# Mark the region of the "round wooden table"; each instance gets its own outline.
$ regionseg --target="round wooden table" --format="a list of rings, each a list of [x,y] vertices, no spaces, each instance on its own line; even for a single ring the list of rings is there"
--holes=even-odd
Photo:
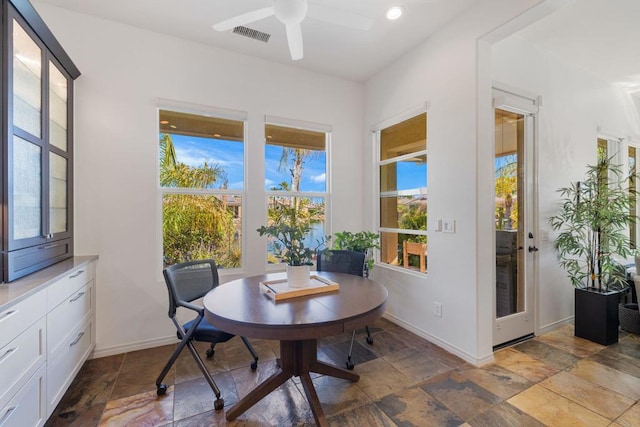
[[[213,289],[204,297],[205,317],[208,322],[224,331],[246,337],[276,340],[280,341],[279,371],[259,385],[226,412],[227,421],[233,420],[293,376],[299,377],[316,422],[320,426],[326,426],[327,422],[311,379],[310,372],[346,379],[354,382],[359,380],[359,374],[317,360],[317,338],[351,331],[372,323],[384,313],[388,292],[381,284],[369,279],[347,274],[327,272],[314,272],[318,276],[325,277],[339,284],[339,291],[301,297],[275,302],[261,291],[260,282],[284,279],[286,274],[281,273],[250,277],[229,282]]]

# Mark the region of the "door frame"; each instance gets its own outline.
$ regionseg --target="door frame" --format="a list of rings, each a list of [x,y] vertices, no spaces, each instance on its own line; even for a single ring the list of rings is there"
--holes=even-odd
[[[521,233],[525,241],[518,242],[524,255],[517,265],[524,264],[525,310],[499,318],[496,317],[496,267],[495,262],[496,256],[494,243],[493,270],[494,284],[492,285],[493,295],[493,348],[518,339],[538,333],[537,320],[539,288],[538,284],[539,272],[539,258],[536,252],[528,252],[528,246],[539,247],[541,239],[539,235],[538,184],[538,116],[540,98],[508,88],[501,87],[494,84],[492,88],[493,110],[493,118],[497,109],[524,115],[525,119],[524,167],[524,179],[525,205],[523,229]],[[528,233],[533,233],[533,238],[528,238]]]

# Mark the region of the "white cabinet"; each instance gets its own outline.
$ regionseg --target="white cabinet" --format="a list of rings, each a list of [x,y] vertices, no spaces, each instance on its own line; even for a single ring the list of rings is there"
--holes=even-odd
[[[73,268],[65,268],[60,265],[51,267],[54,278],[43,282],[42,286],[35,288],[29,297],[17,303],[0,305],[0,403],[0,427],[42,426],[53,411],[95,346],[95,262],[91,256],[90,261],[81,263],[68,262]],[[46,269],[36,273],[46,277]],[[8,286],[14,286],[19,282],[14,282]]]

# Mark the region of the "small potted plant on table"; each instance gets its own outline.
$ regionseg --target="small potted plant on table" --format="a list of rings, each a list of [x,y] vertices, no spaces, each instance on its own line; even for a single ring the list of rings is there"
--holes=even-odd
[[[626,272],[617,260],[629,257],[631,253],[629,238],[625,230],[632,218],[630,208],[633,197],[626,185],[628,177],[623,174],[620,166],[611,164],[609,158],[600,158],[596,165],[588,166],[584,180],[558,190],[561,195],[561,204],[560,211],[549,219],[552,229],[559,232],[555,241],[561,266],[565,269],[575,289],[575,335],[605,345],[613,344],[618,341],[618,306],[620,292],[627,289]]]

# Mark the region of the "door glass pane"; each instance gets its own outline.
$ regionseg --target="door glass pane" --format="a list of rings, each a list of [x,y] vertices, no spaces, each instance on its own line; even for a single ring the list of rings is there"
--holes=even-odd
[[[41,208],[42,204],[41,185],[41,147],[40,147],[14,135],[13,146],[13,174],[12,178],[13,186],[13,236],[14,240],[41,236]]]
[[[67,231],[67,159],[54,153],[50,153],[49,159],[50,163],[49,191],[50,215],[50,233],[59,233]]]
[[[41,50],[37,45],[18,23],[14,19],[13,24],[13,124],[36,136],[41,138],[41,107],[42,103],[41,82],[42,65],[41,60]]]
[[[518,196],[522,194],[523,159],[521,154],[524,146],[524,116],[501,110],[496,110],[495,115],[495,194],[496,262],[496,317],[501,317],[523,311],[525,303],[524,298],[524,289],[523,252],[517,249],[523,246],[524,239],[522,223],[524,208],[524,199]]]
[[[64,151],[67,151],[67,103],[68,83],[66,78],[51,61],[49,64],[49,109],[50,143]]]

